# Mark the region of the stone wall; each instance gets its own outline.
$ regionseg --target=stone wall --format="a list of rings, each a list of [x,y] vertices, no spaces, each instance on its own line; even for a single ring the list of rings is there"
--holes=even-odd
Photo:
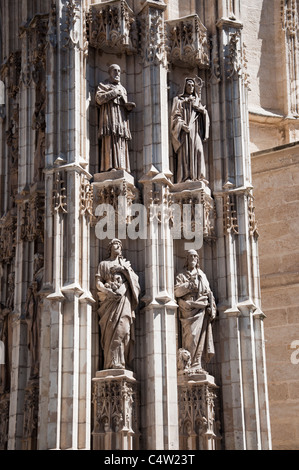
[[[298,270],[299,262],[299,240],[298,229],[299,207],[299,142],[252,154],[253,183],[255,188],[255,203],[259,229],[259,253],[261,278],[262,308],[266,316],[265,327],[266,352],[273,450],[299,449],[299,319],[298,313],[299,305],[299,274]]]

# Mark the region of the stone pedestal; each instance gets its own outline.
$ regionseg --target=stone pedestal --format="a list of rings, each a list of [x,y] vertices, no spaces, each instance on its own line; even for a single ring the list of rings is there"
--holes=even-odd
[[[217,394],[218,388],[215,382],[214,377],[203,371],[192,373],[188,371],[178,373],[178,395],[179,417],[180,450],[220,450],[220,443],[221,437],[219,432],[220,424],[218,416],[218,396]]]
[[[204,239],[210,239],[215,238],[215,204],[207,181],[203,179],[199,181],[190,181],[174,184],[171,189],[172,202],[179,205],[183,211],[183,205],[191,205],[192,221],[194,224],[195,211],[194,206],[197,204],[202,206],[202,231]]]
[[[115,229],[117,222],[118,230],[122,232],[127,223],[129,223],[131,219],[131,207],[134,201],[138,200],[139,193],[134,183],[134,177],[124,170],[113,170],[106,172],[98,173],[94,175],[94,182],[92,183],[93,191],[93,197],[94,213],[96,217],[95,223],[97,222],[99,217],[103,216],[104,207],[108,215],[109,220],[113,220]],[[125,238],[122,233],[118,234],[119,238]],[[108,212],[110,208],[112,212]],[[100,205],[100,210],[98,209]]]
[[[117,369],[107,369],[109,370],[98,371],[93,381],[93,407],[94,411],[93,434],[93,450],[139,450],[139,420],[138,413],[139,403],[138,384],[132,371]]]

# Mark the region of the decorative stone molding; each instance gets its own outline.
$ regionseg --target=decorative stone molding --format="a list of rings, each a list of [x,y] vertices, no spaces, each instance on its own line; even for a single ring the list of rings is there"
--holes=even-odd
[[[294,115],[295,118],[299,117],[299,96],[298,73],[298,20],[298,4],[297,0],[281,0],[281,10],[282,28],[285,34],[286,59],[289,102],[289,112]]]
[[[25,390],[24,409],[23,439],[22,444],[22,450],[36,450],[37,433],[38,423],[38,415],[39,393],[39,384],[38,380],[30,381]]]
[[[215,385],[214,378],[205,372],[194,376],[179,376],[178,385],[179,421],[180,449],[197,450],[219,450],[221,438],[220,432],[220,422],[218,418],[218,402],[217,391],[218,387]]]
[[[8,96],[15,99],[19,92],[21,71],[21,54],[20,50],[10,54],[7,60],[5,60],[1,67],[0,72],[0,76],[3,81],[5,81],[8,92]]]
[[[93,216],[93,187],[89,182],[84,175],[81,175],[80,207],[80,213],[82,216],[91,217]]]
[[[133,373],[127,370],[122,370],[112,369],[97,372],[96,376],[93,380],[93,395],[92,400],[94,411],[93,450],[139,450],[139,419],[138,415],[139,399],[136,380]]]
[[[249,230],[250,236],[256,239],[259,237],[258,226],[258,225],[255,214],[254,198],[250,193],[248,196],[248,208],[249,226]]]
[[[126,207],[120,207],[125,211],[121,213],[122,219],[129,223],[131,216],[131,207],[133,203],[138,201],[140,196],[138,191],[134,184],[134,178],[124,170],[114,170],[116,171],[99,173],[94,175],[94,182],[92,183],[93,197],[93,214],[95,214],[97,205],[108,204],[113,207],[117,219],[120,214],[119,211],[119,197],[124,197],[126,201]],[[95,216],[92,221],[92,225],[96,224],[98,220],[97,216]]]
[[[128,5],[124,0],[112,0],[91,6],[87,20],[89,31],[89,42],[91,46],[101,51],[109,53],[133,53],[137,51],[137,47],[136,43],[137,39],[134,14]]]
[[[8,214],[0,219],[0,262],[5,263],[11,263],[11,262],[15,255],[16,241],[17,218],[15,209],[12,209]]]
[[[197,67],[205,68],[210,65],[209,54],[209,43],[207,34],[207,30],[201,21],[197,14],[173,20],[166,21],[168,43],[167,47],[168,53],[168,61],[174,65],[186,67]]]
[[[37,192],[33,192],[30,196],[29,200],[25,201],[23,205],[22,211],[21,232],[21,239],[24,241],[28,241],[30,242],[39,239],[43,242],[44,240],[44,225],[45,197],[43,193]]]
[[[216,206],[213,198],[212,198],[210,189],[207,187],[206,183],[204,180],[198,181],[175,184],[171,190],[172,203],[179,204],[182,208],[185,203],[191,205],[192,209],[192,222],[194,225],[194,208],[196,204],[202,204],[203,208],[203,236],[205,240],[211,240],[215,239]],[[193,225],[192,229],[194,229]]]
[[[60,171],[58,171],[54,173],[53,191],[53,210],[54,212],[64,214],[62,213],[67,213],[67,205],[66,198],[67,200],[66,189],[66,184],[65,179],[64,172]]]
[[[61,31],[65,34],[63,48],[70,48],[75,47],[79,45],[79,33],[76,28],[76,24],[79,17],[80,8],[79,5],[82,2],[78,2],[75,0],[68,0],[68,1],[65,7],[65,28]]]
[[[236,205],[236,196],[233,194],[224,193],[223,198],[223,218],[224,230],[224,234],[238,234],[239,232]]]
[[[227,78],[230,80],[237,76],[241,75],[242,67],[241,63],[240,44],[240,31],[230,33],[229,38],[228,52],[227,73]]]
[[[8,437],[9,419],[9,411],[10,399],[9,394],[3,394],[1,395],[0,396],[0,450],[7,450]]]
[[[20,36],[25,42],[24,48],[26,59],[23,55],[22,62],[22,71],[21,78],[23,83],[26,87],[30,86],[32,80],[37,85],[41,79],[42,71],[45,67],[48,26],[48,15],[37,14],[23,26],[20,29]]]
[[[165,33],[164,11],[166,6],[163,2],[153,1],[149,1],[147,0],[144,5],[143,8],[139,14],[139,27],[140,47],[140,51],[143,63],[147,64],[162,65],[167,68],[166,40]]]
[[[216,35],[211,38],[210,39],[211,59],[210,76],[210,80],[211,82],[215,82],[216,84],[220,83],[221,79],[221,70],[219,56],[218,44],[218,40],[217,35]]]

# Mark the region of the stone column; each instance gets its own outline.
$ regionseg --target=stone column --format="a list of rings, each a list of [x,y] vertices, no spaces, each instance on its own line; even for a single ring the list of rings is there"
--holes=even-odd
[[[163,2],[145,1],[139,15],[140,26],[144,33],[142,37],[142,47],[144,95],[144,138],[143,155],[144,175],[140,180],[144,189],[144,203],[149,212],[148,233],[145,245],[146,268],[145,273],[146,294],[143,299],[145,303],[144,316],[145,345],[142,358],[144,367],[141,379],[142,401],[141,406],[143,427],[142,432],[145,437],[145,449],[178,449],[177,373],[176,368],[176,315],[177,305],[174,300],[173,287],[174,272],[173,267],[173,249],[166,216],[169,202],[168,197],[170,183],[168,134],[167,77],[164,35],[164,11],[166,6]]]
[[[220,66],[212,81],[212,104],[214,117],[223,116],[222,142],[215,138],[214,145],[215,152],[214,159],[215,196],[218,216],[217,229],[218,285],[220,348],[225,445],[227,449],[269,449],[271,445],[270,440],[269,415],[265,369],[263,330],[263,315],[260,308],[259,279],[257,256],[257,231],[252,229],[252,193],[248,130],[247,101],[247,82],[245,50],[242,40],[242,24],[236,20],[234,13],[228,17],[222,17],[217,24],[218,29]],[[220,120],[215,122],[215,127],[220,124]]]
[[[40,416],[39,449],[90,449],[91,378],[91,306],[94,301],[89,291],[89,254],[90,250],[89,227],[91,211],[89,197],[90,192],[88,164],[84,139],[86,123],[85,92],[85,14],[82,2],[60,0],[53,5],[49,21],[48,37],[49,41],[47,77],[48,86],[47,121],[50,132],[46,139],[46,161],[45,180],[47,197],[45,211],[46,236],[45,243],[45,261],[44,308],[42,316],[42,346],[43,352],[41,365],[42,377],[40,396],[43,406],[43,410]]]

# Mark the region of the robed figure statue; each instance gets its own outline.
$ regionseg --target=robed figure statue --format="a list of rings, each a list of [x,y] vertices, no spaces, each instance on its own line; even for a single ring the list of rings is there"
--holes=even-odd
[[[182,348],[190,354],[190,362],[189,366],[190,370],[199,371],[203,370],[203,363],[208,363],[214,355],[214,346],[212,330],[212,323],[216,315],[216,306],[213,294],[210,288],[208,280],[205,274],[199,267],[199,258],[196,250],[189,250],[188,252],[184,271],[176,276],[175,295],[178,300],[179,310],[179,316],[181,324],[182,334]]]
[[[171,117],[171,135],[173,148],[177,156],[177,183],[188,181],[206,180],[206,167],[204,153],[203,144],[209,137],[209,130],[210,122],[208,113],[205,106],[201,104],[201,93],[196,92],[196,81],[192,78],[186,78],[183,93],[175,97],[173,101]]]
[[[120,84],[120,67],[116,64],[112,64],[108,70],[109,78],[98,85],[96,93],[96,102],[99,107],[99,121],[98,136],[101,142],[101,152],[100,171],[104,172],[117,169],[123,169],[130,173],[130,166],[128,144],[132,137],[130,132],[128,116],[130,111],[135,107],[135,103],[127,101],[127,90]]]
[[[134,331],[133,324],[135,317],[135,310],[138,304],[140,289],[138,277],[133,270],[129,262],[122,257],[122,244],[120,240],[115,239],[110,242],[109,247],[110,252],[107,260],[100,262],[96,276],[96,280],[99,300],[99,306],[98,313],[100,318],[99,322],[101,331],[101,344],[104,354],[104,369],[129,369],[134,355]]]

